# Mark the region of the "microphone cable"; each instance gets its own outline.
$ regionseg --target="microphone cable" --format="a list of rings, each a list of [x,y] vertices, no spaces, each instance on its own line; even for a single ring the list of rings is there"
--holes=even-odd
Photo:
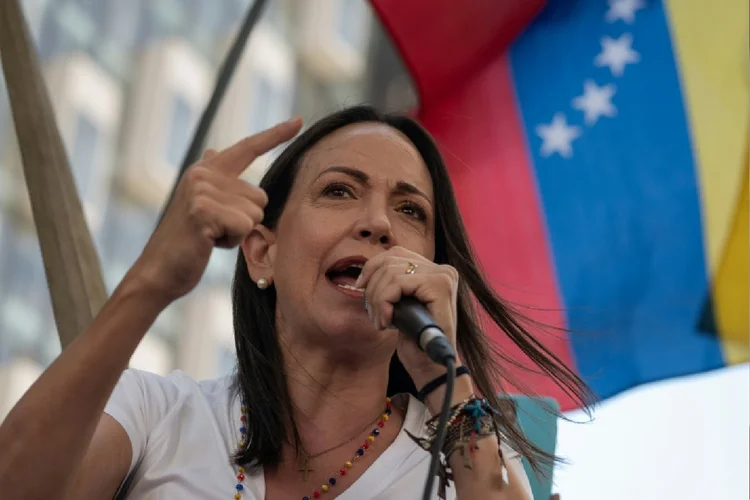
[[[453,396],[456,375],[455,364],[455,359],[452,357],[446,357],[444,363],[447,369],[447,376],[444,397],[437,428],[436,438],[433,443],[430,451],[431,455],[430,465],[427,479],[426,479],[422,497],[423,500],[431,500],[431,496],[435,477],[438,472],[438,468],[440,464],[440,454],[443,447],[447,431],[447,422]]]

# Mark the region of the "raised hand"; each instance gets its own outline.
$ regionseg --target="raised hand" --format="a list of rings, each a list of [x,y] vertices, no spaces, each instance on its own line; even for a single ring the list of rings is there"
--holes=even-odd
[[[196,286],[205,270],[214,247],[231,248],[237,246],[262,220],[268,199],[265,192],[239,178],[246,168],[259,156],[294,137],[301,128],[302,120],[296,118],[242,140],[222,152],[207,151],[203,158],[187,170],[178,184],[173,197],[160,224],[152,235],[143,252],[126,277],[144,280],[160,299],[170,302],[186,294]]]

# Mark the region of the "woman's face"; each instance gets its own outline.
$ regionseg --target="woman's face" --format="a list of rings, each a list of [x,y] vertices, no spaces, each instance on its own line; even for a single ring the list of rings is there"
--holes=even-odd
[[[430,175],[418,151],[404,135],[388,126],[376,122],[348,125],[327,136],[310,149],[303,160],[288,201],[275,231],[275,242],[271,250],[275,286],[277,291],[277,314],[283,331],[304,332],[313,342],[344,341],[356,348],[381,345],[385,351],[395,349],[397,338],[376,332],[365,311],[362,293],[352,288],[358,267],[375,255],[397,245],[434,260],[434,199]]]

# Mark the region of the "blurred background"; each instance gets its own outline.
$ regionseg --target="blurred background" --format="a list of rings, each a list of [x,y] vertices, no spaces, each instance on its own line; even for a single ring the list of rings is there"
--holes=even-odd
[[[251,0],[23,0],[80,196],[110,291],[138,256],[157,222],[201,113],[213,89],[216,74]],[[608,391],[609,398],[594,412],[594,421],[586,424],[559,422],[557,451],[571,462],[554,473],[563,500],[702,499],[732,500],[748,498],[750,384],[747,364],[739,354],[733,367],[661,382],[667,375],[654,376],[655,383],[622,392],[642,380]],[[389,110],[413,110],[419,95],[400,54],[370,5],[364,0],[272,0],[254,31],[212,129],[207,146],[221,148],[297,113],[310,122],[346,105],[368,102]],[[0,420],[60,351],[39,246],[25,186],[4,83],[0,73]],[[177,368],[200,380],[231,372],[235,357],[229,292],[236,252],[216,250],[199,288],[164,312],[137,349],[130,365],[163,375]],[[565,139],[547,137],[526,114],[530,135],[541,141],[551,140],[549,154],[565,157]],[[273,154],[255,161],[246,174],[247,180],[257,184]],[[569,130],[568,147],[582,130],[546,116],[558,135]],[[579,101],[579,107],[601,117],[613,116],[606,104]],[[513,48],[518,58],[535,42],[526,36]],[[521,105],[535,99],[523,85],[517,91]],[[604,0],[609,6],[640,5],[640,1]],[[674,376],[720,367],[707,365],[701,369],[675,370]],[[580,411],[572,410],[567,417],[579,422],[588,420]],[[544,143],[531,140],[529,148],[544,151]],[[629,10],[622,8],[619,21],[627,23]],[[524,68],[515,67],[516,79],[524,79]],[[466,115],[451,115],[460,122]]]
[[[170,191],[195,128],[212,91],[218,69],[251,2],[247,0],[24,0],[23,4],[32,29],[75,178],[110,290],[116,285],[144,247]],[[332,0],[311,3],[272,1],[256,27],[212,129],[208,147],[221,148],[298,113],[310,122],[344,105],[370,101],[387,107],[408,109],[415,101],[403,68],[366,1]],[[0,266],[0,367],[27,381],[35,378],[60,352],[40,254],[3,81],[0,97]],[[234,366],[234,347],[228,293],[237,252],[216,251],[199,289],[163,313],[132,359],[132,366],[163,374],[179,367],[198,379],[222,375]],[[262,157],[246,172],[247,180],[257,184],[270,159]],[[0,408],[7,409],[13,398],[0,399]]]

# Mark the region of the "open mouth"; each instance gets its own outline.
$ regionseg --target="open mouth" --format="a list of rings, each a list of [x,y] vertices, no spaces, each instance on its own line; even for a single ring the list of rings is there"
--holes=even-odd
[[[364,257],[350,257],[339,261],[330,268],[326,273],[327,279],[340,288],[351,291],[363,293],[365,289],[356,287],[354,285],[361,272],[366,260]]]

